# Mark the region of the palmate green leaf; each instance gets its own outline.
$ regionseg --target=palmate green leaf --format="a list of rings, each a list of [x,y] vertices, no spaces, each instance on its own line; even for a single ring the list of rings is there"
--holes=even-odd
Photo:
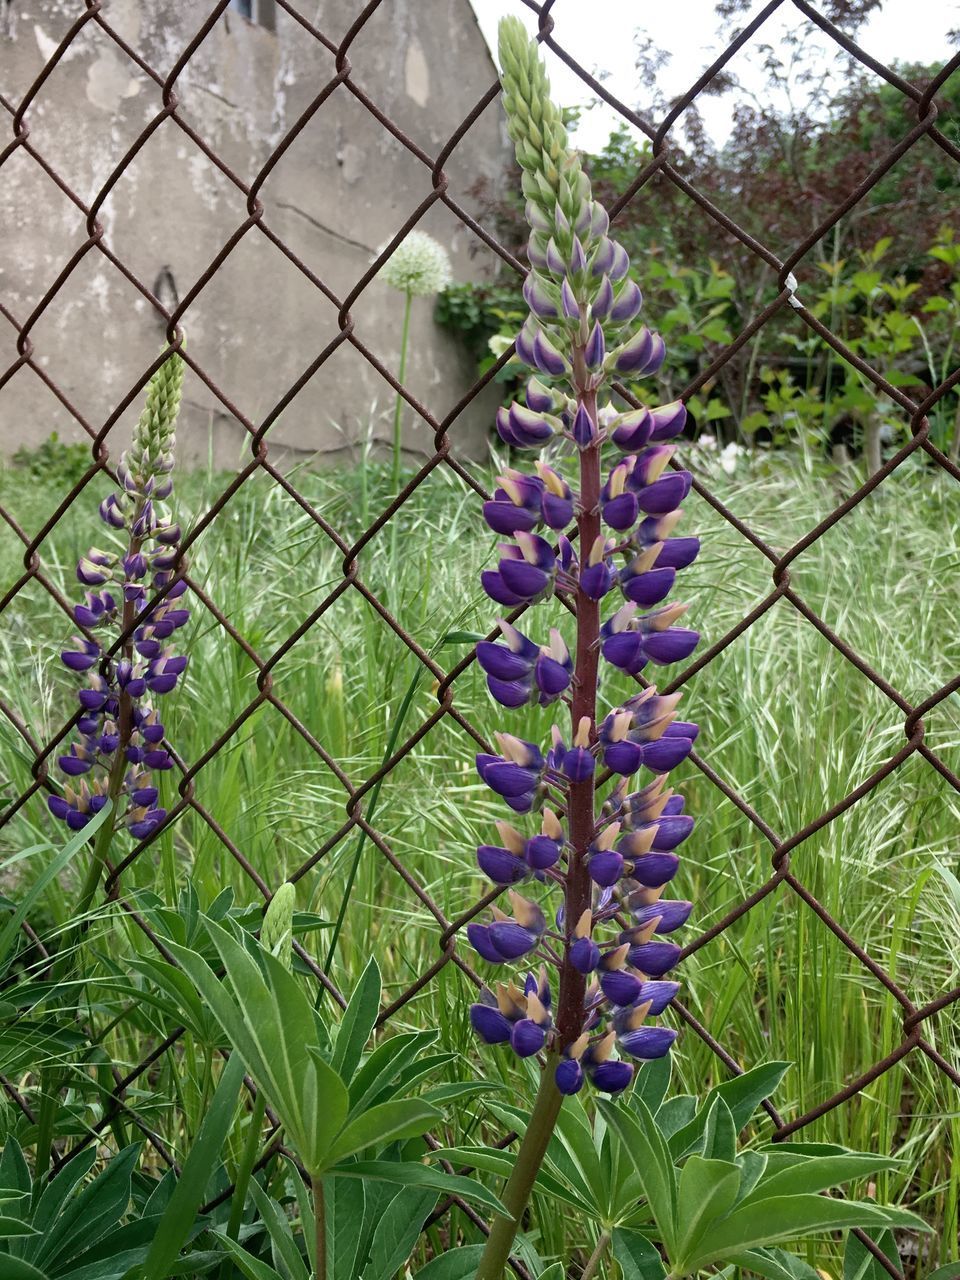
[[[255,1178],[250,1181],[250,1191],[262,1220],[270,1237],[273,1261],[276,1266],[287,1274],[291,1280],[309,1280],[308,1270],[295,1239],[291,1223],[275,1199],[267,1195]],[[312,1216],[303,1223],[305,1236],[310,1234]]]
[[[375,959],[371,957],[353,992],[339,1026],[331,1065],[345,1081],[349,1081],[353,1076],[360,1062],[363,1051],[373,1031],[378,1013],[381,993],[381,975]]]
[[[751,1248],[795,1240],[802,1237],[845,1228],[899,1226],[929,1232],[931,1228],[917,1216],[905,1210],[882,1208],[873,1204],[835,1200],[819,1195],[797,1195],[788,1197],[774,1197],[739,1206],[724,1220],[713,1225],[708,1239],[684,1257],[672,1257],[674,1269],[689,1272],[724,1261]]]
[[[822,1280],[819,1272],[799,1257],[777,1248],[756,1248],[732,1257],[729,1261],[740,1268],[754,1273],[768,1280]]]
[[[734,1129],[738,1133],[748,1121],[762,1101],[777,1088],[791,1064],[782,1062],[764,1064],[720,1084],[710,1091],[694,1117],[675,1129],[669,1137],[670,1152],[676,1159],[693,1150],[702,1150],[701,1139],[716,1100],[722,1100],[730,1110]]]
[[[219,1242],[228,1252],[247,1280],[286,1280],[283,1276],[266,1263],[255,1258],[244,1250],[241,1245],[231,1239],[221,1232],[212,1233]]]
[[[557,1118],[555,1133],[570,1157],[582,1188],[588,1193],[588,1198],[607,1200],[609,1196],[608,1180],[600,1160],[592,1129],[579,1098],[576,1094],[570,1102],[562,1107]]]
[[[730,1109],[721,1097],[716,1097],[710,1110],[703,1136],[702,1150],[698,1153],[706,1159],[725,1161],[731,1163],[735,1162],[737,1150],[737,1133]]]
[[[409,1257],[419,1238],[424,1222],[436,1205],[439,1194],[434,1190],[419,1190],[413,1188],[399,1191],[379,1218],[370,1248],[369,1257],[360,1275],[360,1280],[391,1280]]]
[[[49,1274],[23,1259],[4,1255],[0,1255],[0,1263],[4,1280],[51,1280]]]
[[[637,1232],[618,1227],[612,1232],[612,1245],[614,1257],[619,1264],[623,1275],[623,1280],[662,1280],[666,1273],[660,1253],[649,1239]]]
[[[328,1174],[323,1180],[326,1221],[327,1266],[330,1280],[356,1280],[362,1266],[358,1260],[364,1239],[363,1229],[365,1216],[366,1190],[363,1180],[332,1177]]]
[[[516,1158],[515,1153],[496,1148],[463,1147],[459,1148],[442,1148],[428,1153],[430,1159],[443,1159],[507,1178],[512,1173]],[[582,1196],[570,1188],[559,1178],[541,1167],[534,1184],[536,1189],[572,1206],[591,1217],[597,1216],[597,1207],[591,1198]]]
[[[345,1126],[325,1157],[328,1164],[333,1164],[374,1144],[382,1145],[390,1141],[420,1136],[428,1128],[443,1117],[437,1109],[418,1099],[400,1099],[381,1104],[363,1112]]]
[[[227,931],[209,921],[206,926],[222,959],[233,995],[217,979],[205,961],[187,949],[169,943],[172,953],[194,982],[259,1086],[263,1088],[312,1178],[320,1175],[328,1163],[327,1155],[347,1115],[348,1094],[339,1077],[322,1058],[316,1043],[318,1036],[312,1005],[294,978],[279,961],[264,951],[261,955],[263,969]]]
[[[642,1183],[643,1191],[671,1258],[674,1256],[677,1231],[677,1187],[674,1167],[666,1143],[653,1117],[642,1101],[637,1099],[630,1110],[604,1099],[598,1099],[597,1105],[610,1127],[616,1131]]]
[[[432,1260],[416,1273],[415,1280],[470,1280],[474,1277],[484,1249],[484,1245],[478,1244],[454,1249]]]
[[[843,1262],[843,1280],[889,1280],[889,1273],[855,1234],[850,1233],[846,1243]],[[897,1270],[901,1269],[901,1261],[892,1231],[873,1232],[872,1240]],[[956,1272],[960,1272],[960,1262],[956,1266]]]
[[[89,1248],[114,1228],[128,1207],[131,1191],[131,1177],[143,1144],[135,1143],[125,1148],[111,1158],[102,1171],[75,1196],[65,1203],[53,1224],[45,1229],[39,1246],[23,1253],[40,1266],[59,1271],[62,1259],[69,1258],[78,1247]],[[33,1223],[43,1230],[38,1215]]]
[[[499,1199],[479,1182],[468,1177],[439,1171],[418,1163],[384,1161],[360,1161],[337,1165],[331,1171],[334,1176],[381,1180],[407,1187],[417,1186],[436,1190],[442,1194],[453,1195],[481,1204],[488,1209],[508,1217],[509,1212]]]
[[[4,1216],[0,1216],[0,1238],[21,1237],[38,1234],[37,1228],[22,1220]]]
[[[225,1065],[212,1100],[184,1163],[181,1174],[163,1214],[139,1280],[163,1280],[178,1255],[192,1228],[210,1178],[219,1163],[220,1152],[232,1125],[244,1073],[244,1063],[239,1053],[234,1053]]]
[[[440,1035],[436,1030],[403,1033],[387,1040],[374,1050],[350,1083],[350,1112],[367,1107],[378,1101],[427,1046],[436,1042]]]
[[[680,1176],[678,1194],[677,1250],[681,1255],[693,1251],[706,1235],[712,1234],[712,1226],[734,1206],[740,1183],[740,1168],[734,1163],[720,1160],[706,1159],[693,1154],[686,1162]]]
[[[751,1203],[761,1198],[817,1193],[856,1179],[868,1176],[879,1170],[893,1169],[901,1166],[899,1161],[863,1153],[799,1158],[789,1167],[768,1173],[744,1203]]]

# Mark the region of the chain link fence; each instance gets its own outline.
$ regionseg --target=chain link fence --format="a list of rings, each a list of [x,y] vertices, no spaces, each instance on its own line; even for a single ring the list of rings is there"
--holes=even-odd
[[[113,428],[129,406],[138,403],[149,378],[173,349],[248,437],[249,459],[183,540],[184,556],[242,486],[258,473],[283,490],[336,548],[343,560],[340,580],[274,652],[260,653],[236,628],[204,584],[186,575],[195,604],[257,668],[256,694],[198,759],[176,758],[179,798],[166,823],[190,809],[228,851],[266,902],[275,886],[266,882],[197,794],[196,778],[258,709],[269,703],[326,766],[342,789],[343,821],[290,877],[308,877],[350,832],[363,833],[435,923],[437,959],[380,1013],[384,1026],[449,964],[479,984],[462,944],[466,924],[499,895],[499,889],[451,920],[392,847],[390,833],[368,817],[371,793],[441,721],[453,721],[485,752],[492,748],[457,705],[457,682],[473,661],[470,655],[447,671],[363,578],[372,542],[434,471],[447,467],[475,493],[477,508],[489,496],[468,463],[456,453],[460,417],[509,358],[510,351],[440,418],[399,382],[354,322],[353,307],[401,241],[434,206],[441,205],[520,277],[525,267],[458,200],[444,168],[482,113],[498,111],[496,82],[459,124],[437,155],[428,154],[383,112],[350,52],[365,26],[390,0],[369,0],[342,39],[334,40],[289,0],[276,0],[279,20],[296,24],[300,40],[318,42],[335,59],[335,70],[248,184],[207,144],[179,103],[177,88],[185,69],[229,5],[217,2],[167,75],[147,63],[121,35],[102,0],[75,0],[76,18],[21,101],[0,100],[11,128],[0,166],[19,155],[41,168],[74,207],[85,236],[30,315],[14,315],[0,299],[0,311],[15,338],[15,353],[0,374],[0,395],[13,376],[39,378],[90,440],[90,467],[39,530],[24,529],[7,509],[0,514],[23,548],[23,573],[0,597],[0,627],[22,591],[34,585],[49,595],[73,626],[72,611],[45,558],[46,541],[72,506],[112,473]],[[869,794],[914,755],[959,793],[960,778],[925,741],[924,718],[960,688],[960,674],[914,705],[864,659],[810,606],[791,582],[792,563],[920,451],[958,482],[960,470],[931,439],[927,414],[960,380],[960,368],[919,400],[891,382],[842,341],[799,298],[793,272],[812,248],[922,139],[959,163],[960,149],[938,125],[937,90],[960,65],[959,52],[922,91],[874,59],[806,0],[769,0],[659,124],[642,118],[578,63],[552,16],[553,2],[524,1],[538,19],[540,38],[595,94],[652,141],[652,156],[610,213],[615,218],[654,177],[672,184],[723,234],[735,237],[766,265],[780,292],[681,393],[684,400],[701,388],[785,307],[901,410],[910,439],[873,475],[783,554],[773,549],[696,478],[693,488],[770,565],[770,591],[730,632],[717,637],[663,692],[677,691],[779,602],[792,609],[887,699],[891,724],[903,725],[903,744],[844,798],[797,831],[777,831],[710,764],[709,753],[691,755],[692,763],[740,812],[769,847],[770,869],[740,904],[687,946],[685,955],[700,950],[771,895],[796,895],[885,991],[903,1031],[898,1046],[804,1114],[783,1115],[772,1102],[765,1103],[776,1140],[802,1132],[812,1121],[845,1104],[904,1059],[923,1054],[957,1087],[960,1074],[932,1045],[929,1028],[955,1013],[960,987],[918,1008],[906,991],[819,902],[791,865],[792,853]],[[739,226],[733,210],[719,208],[687,181],[671,159],[674,126],[685,111],[778,10],[817,25],[837,46],[901,93],[916,121],[868,176],[783,259]],[[283,155],[333,94],[350,94],[405,151],[409,166],[430,189],[394,237],[345,295],[339,296],[274,231],[265,181]],[[346,540],[271,458],[271,427],[309,380],[347,343],[433,433],[433,450],[409,481],[356,541]],[[352,777],[277,692],[272,672],[283,657],[347,592],[358,592],[435,682],[436,708],[369,777]],[[261,237],[335,307],[338,320],[328,342],[261,422],[246,417],[181,339],[191,307],[237,247],[248,237]],[[197,146],[244,200],[246,215],[175,308],[170,310],[113,250],[101,215],[106,201],[157,129],[168,122]],[[31,139],[30,121],[52,73],[87,27],[154,85],[156,112],[89,204],[76,193]],[[39,321],[55,307],[66,283],[88,257],[99,258],[127,281],[165,325],[168,345],[102,423],[89,421],[57,383],[57,352],[34,340]],[[184,1034],[178,1027],[126,1075],[114,1068],[115,1084],[98,1123],[61,1161],[95,1140],[120,1111],[141,1129],[166,1164],[175,1166],[172,1154],[125,1095]],[[32,758],[33,783],[0,815],[0,827],[52,786],[49,773],[52,755],[77,722],[74,716],[52,740],[39,743],[13,707],[0,697],[0,707]],[[125,874],[159,837],[155,832],[109,869],[106,892],[171,963],[163,941],[125,893]],[[673,1006],[689,1033],[701,1038],[731,1074],[742,1070],[715,1034],[678,1001]],[[297,952],[316,980],[343,1007],[343,996],[316,957],[298,941]],[[33,1121],[30,1105],[11,1080],[2,1081],[8,1097]],[[893,1277],[902,1273],[862,1234],[861,1240]],[[28,922],[22,927],[42,954],[43,944]],[[469,1205],[455,1202],[482,1229],[483,1223]],[[429,1219],[434,1222],[451,1207],[448,1200]]]

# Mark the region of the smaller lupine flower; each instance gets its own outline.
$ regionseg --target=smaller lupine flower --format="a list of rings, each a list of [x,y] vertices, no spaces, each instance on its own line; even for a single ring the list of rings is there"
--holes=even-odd
[[[601,600],[612,588],[616,579],[616,572],[608,557],[615,545],[614,541],[598,537],[591,548],[587,562],[580,570],[580,585],[585,594],[594,600]]]
[[[654,562],[658,568],[668,567],[679,571],[693,563],[700,551],[700,539],[695,537],[674,538],[670,536],[683,514],[679,511],[673,511],[661,516],[650,516],[643,520],[634,532],[629,542],[641,553],[657,546],[659,550]]]
[[[495,921],[488,925],[472,923],[467,926],[468,937],[475,950],[485,959],[496,964],[514,960],[530,953],[538,947],[546,926],[544,914],[537,904],[510,889],[509,897],[514,913],[512,919],[495,905],[490,906]]]
[[[503,475],[498,477],[498,487],[495,491],[493,500],[483,504],[484,519],[494,532],[511,536],[521,530],[530,532],[543,522],[542,501],[544,485],[542,479],[525,475],[509,468]]]
[[[551,995],[545,975],[541,972],[539,979],[533,973],[527,976],[522,991],[515,983],[499,984],[495,993],[486,987],[481,988],[477,1002],[470,1006],[471,1023],[478,1035],[488,1044],[509,1043],[514,1052],[521,1057],[532,1056],[542,1048],[552,1024],[550,1011]]]
[[[487,570],[481,575],[482,585],[489,596],[496,601],[511,606],[523,603],[532,603],[552,594],[559,566],[556,554],[548,542],[538,535],[518,530],[516,534],[517,544],[500,544],[501,559],[496,571]]]
[[[672,604],[642,615],[637,615],[637,607],[631,600],[601,627],[602,649],[604,658],[613,665],[632,675],[640,674],[650,660],[658,665],[665,665],[685,659],[692,653],[699,640],[699,633],[671,625],[686,612],[687,605]]]
[[[598,744],[604,764],[613,771],[629,776],[643,765],[661,775],[678,764],[689,755],[698,732],[697,726],[673,719],[680,694],[665,696],[657,694],[655,686],[651,686],[607,715],[599,727]]]
[[[655,375],[662,366],[666,351],[664,341],[660,335],[652,332],[644,326],[637,333],[611,352],[604,363],[606,368],[621,375],[626,375],[632,378],[641,378]]]
[[[666,1055],[677,1036],[676,1030],[659,1026],[644,1026],[645,1019],[652,1011],[651,1002],[645,1001],[632,1007],[618,1010],[614,1013],[613,1024],[616,1043],[619,1049],[633,1057],[643,1060],[653,1060]]]
[[[543,522],[549,527],[559,531],[569,526],[574,516],[574,503],[570,486],[554,469],[539,459],[535,465],[543,485],[541,496],[541,510]]]
[[[549,645],[538,646],[504,620],[497,621],[506,642],[505,646],[491,642],[479,642],[476,650],[478,662],[487,675],[488,687],[493,697],[504,706],[516,707],[535,700],[542,706],[553,702],[568,688],[572,677],[573,664],[567,648],[557,629],[551,629]]]
[[[477,850],[478,866],[495,883],[506,885],[515,884],[531,875],[540,876],[559,861],[564,841],[563,829],[553,810],[543,808],[541,833],[527,839],[510,824],[499,820],[496,824],[502,845],[480,845]]]
[[[590,1043],[580,1059],[593,1087],[603,1092],[615,1093],[623,1091],[633,1079],[634,1069],[631,1064],[609,1057],[617,1042],[616,1033],[612,1030],[603,1037]]]
[[[592,936],[592,913],[588,908],[582,914],[574,930],[573,937],[568,953],[571,963],[578,972],[586,974],[595,971],[600,962],[602,952]]]
[[[496,737],[502,751],[502,757],[480,752],[476,757],[476,766],[481,780],[518,812],[528,812],[532,807],[540,786],[546,762],[542,754],[535,745],[516,738],[512,735],[499,733]]]
[[[560,760],[559,769],[571,783],[580,783],[593,775],[596,765],[590,742],[591,724],[589,717],[582,717],[580,721],[570,749],[565,749],[558,729],[554,725],[554,758]]]

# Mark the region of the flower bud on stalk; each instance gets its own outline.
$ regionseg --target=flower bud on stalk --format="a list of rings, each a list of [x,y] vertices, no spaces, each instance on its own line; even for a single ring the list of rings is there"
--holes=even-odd
[[[563,894],[553,931],[540,904],[510,888],[511,915],[494,907],[491,922],[472,922],[467,935],[483,961],[498,967],[523,959],[527,974],[483,990],[471,1010],[472,1026],[485,1043],[508,1045],[519,1057],[546,1054],[540,1088],[515,1167],[502,1196],[513,1218],[495,1218],[477,1280],[499,1279],[563,1097],[589,1083],[610,1094],[629,1086],[638,1064],[667,1054],[677,1032],[655,1024],[679,987],[665,978],[681,948],[666,937],[684,926],[692,906],[662,897],[680,864],[675,850],[694,826],[664,778],[691,751],[698,727],[676,719],[678,698],[647,688],[598,721],[597,694],[600,658],[634,676],[650,661],[663,665],[689,656],[698,634],[674,625],[685,606],[662,603],[700,547],[696,538],[670,538],[691,483],[688,473],[670,468],[674,446],[664,443],[681,432],[686,412],[680,403],[620,412],[610,401],[609,378],[621,373],[637,379],[656,374],[665,356],[663,339],[636,321],[643,298],[628,274],[629,262],[571,149],[537,50],[517,18],[499,24],[503,101],[523,178],[531,270],[523,294],[530,310],[515,347],[533,375],[523,400],[498,414],[498,432],[510,447],[536,449],[568,439],[579,471],[578,491],[561,475],[555,459],[537,464],[534,476],[510,469],[483,515],[502,537],[498,567],[481,575],[485,592],[499,604],[534,606],[557,592],[574,608],[577,640],[571,651],[555,630],[546,644],[532,629],[528,609],[523,632],[501,621],[504,643],[482,642],[476,652],[494,698],[508,708],[563,699],[571,709],[570,738],[554,725],[550,750],[500,733],[501,755],[477,756],[479,777],[519,815],[544,813],[541,833],[498,822],[499,841],[478,849],[479,867],[499,885],[537,878]],[[561,533],[555,546],[534,529],[562,529],[576,519],[576,548]],[[600,796],[599,763],[621,776],[607,796]],[[604,484],[600,456],[608,440],[617,453]],[[627,600],[601,616],[603,601],[616,587]],[[654,781],[631,790],[628,778],[643,767]],[[547,975],[550,965],[559,969],[555,1004]]]

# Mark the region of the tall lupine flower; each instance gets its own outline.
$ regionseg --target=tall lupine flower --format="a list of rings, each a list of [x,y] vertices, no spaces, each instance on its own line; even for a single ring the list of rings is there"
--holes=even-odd
[[[74,830],[81,830],[109,800],[117,802],[117,816],[135,841],[148,837],[165,818],[153,773],[172,768],[173,760],[163,744],[165,732],[155,701],[172,690],[188,662],[168,643],[189,618],[182,597],[187,584],[175,574],[181,532],[165,505],[172,492],[176,423],[183,379],[183,360],[173,353],[152,377],[130,448],[122,454],[117,473],[122,488],[101,502],[100,515],[115,546],[110,551],[92,547],[78,562],[77,579],[88,590],[74,609],[75,620],[93,639],[77,635],[61,656],[64,665],[84,680],[77,694],[82,711],[75,737],[57,763],[68,779],[63,794],[48,797],[50,811]],[[169,588],[158,605],[148,603],[162,589]],[[121,634],[125,637],[118,652],[110,652]]]
[[[476,650],[492,696],[505,707],[564,701],[570,708],[570,730],[554,725],[549,746],[498,733],[499,754],[477,757],[479,776],[521,819],[497,824],[499,841],[479,848],[478,865],[495,883],[509,885],[510,914],[500,909],[468,927],[469,940],[484,961],[500,968],[522,961],[525,972],[483,989],[470,1017],[483,1042],[508,1045],[520,1057],[545,1054],[540,1089],[512,1175],[502,1196],[513,1218],[495,1218],[477,1280],[498,1280],[562,1101],[588,1081],[600,1091],[618,1093],[632,1080],[636,1064],[666,1055],[677,1033],[655,1022],[679,988],[668,976],[681,952],[672,935],[686,922],[692,906],[663,896],[679,865],[678,848],[694,825],[664,776],[690,753],[697,726],[677,719],[678,698],[647,687],[604,716],[596,710],[600,661],[632,674],[687,658],[699,636],[679,624],[686,606],[665,602],[678,575],[699,553],[697,538],[673,536],[691,476],[670,466],[686,412],[681,403],[619,411],[611,401],[610,380],[619,375],[635,381],[657,374],[665,355],[662,338],[637,322],[642,299],[625,251],[609,233],[609,220],[569,144],[536,48],[516,18],[500,23],[503,100],[522,175],[530,233],[525,298],[530,312],[516,340],[517,354],[533,371],[522,398],[497,414],[498,435],[514,450],[568,444],[578,462],[578,490],[542,459],[531,474],[508,468],[483,514],[502,538],[498,567],[481,576],[488,596],[510,609],[560,595],[576,616],[576,647],[572,656],[557,632],[542,638],[529,611],[519,627],[500,621],[503,642],[483,642]],[[545,907],[513,886],[538,879],[563,895],[550,921]]]

